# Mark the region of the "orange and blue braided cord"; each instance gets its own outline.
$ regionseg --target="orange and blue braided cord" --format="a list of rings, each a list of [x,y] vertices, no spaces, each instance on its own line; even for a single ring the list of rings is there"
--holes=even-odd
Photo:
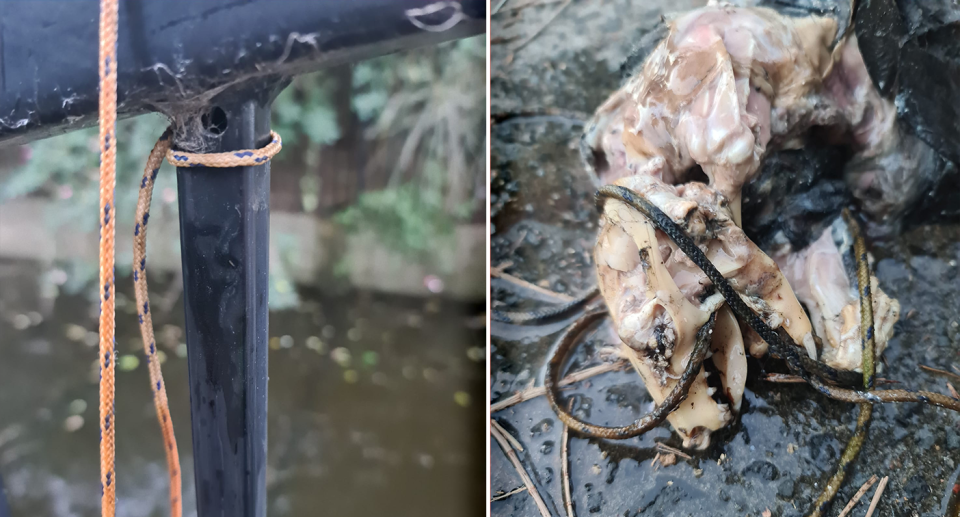
[[[115,456],[115,383],[114,357],[115,353],[115,299],[114,293],[115,251],[115,223],[114,196],[116,181],[116,137],[117,66],[118,0],[101,0],[99,27],[99,70],[100,84],[99,107],[100,189],[99,214],[101,221],[99,249],[99,283],[100,287],[99,346],[100,376],[99,391],[101,485],[102,491],[102,516],[111,517],[115,515],[116,501]]]
[[[172,131],[168,129],[162,134],[148,157],[139,193],[134,234],[134,253],[133,276],[139,324],[154,397],[154,403],[162,433],[170,483],[170,496],[171,516],[180,517],[182,512],[181,491],[181,477],[177,445],[172,423],[155,340],[150,309],[146,276],[146,232],[154,183],[164,156],[171,146],[171,137]]]
[[[115,224],[116,148],[117,71],[118,0],[100,0],[100,45],[99,50],[100,84],[99,114],[100,130],[100,208],[101,224],[99,258],[100,312],[99,328],[100,340],[100,379],[99,400],[101,437],[100,446],[102,501],[102,517],[114,517],[116,512],[115,434]],[[134,253],[133,276],[139,323],[147,361],[156,412],[162,433],[170,483],[170,513],[172,517],[182,517],[181,478],[178,450],[157,351],[150,310],[146,274],[146,237],[152,193],[163,158],[178,167],[235,167],[263,165],[282,149],[281,137],[271,131],[271,141],[261,149],[209,154],[186,153],[172,150],[172,128],[168,128],[161,136],[148,157],[140,187],[134,231]]]
[[[170,480],[170,497],[172,516],[181,516],[181,479],[177,448],[164,384],[157,352],[149,301],[146,274],[146,241],[152,195],[156,179],[164,157],[178,167],[204,166],[209,167],[232,167],[258,165],[270,160],[282,147],[281,139],[275,132],[271,133],[271,142],[262,149],[210,154],[197,154],[172,151],[172,128],[168,128],[160,137],[148,157],[140,185],[134,230],[133,265],[133,277],[139,324],[148,366],[156,411],[162,432]]]

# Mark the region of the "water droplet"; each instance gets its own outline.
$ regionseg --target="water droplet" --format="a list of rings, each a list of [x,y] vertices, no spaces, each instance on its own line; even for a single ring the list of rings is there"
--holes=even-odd
[[[83,427],[84,423],[84,418],[79,415],[73,415],[65,419],[64,424],[64,429],[68,432],[74,432],[78,430]]]
[[[544,442],[540,449],[540,452],[545,455],[549,454],[553,451],[554,447],[554,442],[552,441],[548,441]]]
[[[467,357],[471,360],[477,362],[483,362],[486,357],[486,352],[484,348],[480,347],[472,347],[467,350]]]
[[[521,383],[529,379],[531,375],[531,373],[529,369],[525,369],[519,373],[515,379],[515,382],[520,383]]]
[[[307,348],[315,351],[318,353],[322,354],[326,352],[327,345],[317,336],[311,336],[307,338],[306,343]]]
[[[534,425],[530,430],[531,434],[534,436],[550,432],[553,426],[553,420],[549,418],[545,418],[539,422]]]
[[[427,469],[432,468],[435,462],[433,457],[428,454],[419,454],[418,460],[421,466]]]
[[[412,313],[407,316],[407,326],[414,328],[419,328],[422,326],[423,320],[422,316],[416,313]]]
[[[438,293],[442,292],[444,288],[444,284],[443,280],[438,277],[434,275],[428,275],[424,277],[424,285],[430,292],[434,293]]]
[[[140,362],[138,357],[134,355],[131,354],[127,355],[123,355],[120,359],[118,366],[121,371],[131,371],[137,368]]]
[[[279,343],[282,348],[291,348],[294,344],[294,340],[292,336],[288,335],[283,335],[285,336],[280,337]]]
[[[342,367],[345,368],[349,367],[351,363],[351,354],[349,350],[343,347],[339,347],[332,350],[330,355],[333,360]]]
[[[68,278],[67,273],[63,270],[59,269],[55,269],[50,272],[50,278],[53,283],[57,285],[63,285],[67,282]]]
[[[84,413],[87,408],[87,402],[82,399],[75,399],[70,403],[69,408],[69,412],[75,415]]]
[[[13,318],[12,323],[15,329],[20,330],[24,330],[30,326],[30,318],[25,314],[18,314]]]
[[[87,330],[83,326],[72,324],[67,325],[65,334],[67,338],[73,341],[83,341],[87,334]]]
[[[325,325],[321,332],[323,337],[327,339],[331,339],[335,336],[336,332],[335,328],[331,325]]]

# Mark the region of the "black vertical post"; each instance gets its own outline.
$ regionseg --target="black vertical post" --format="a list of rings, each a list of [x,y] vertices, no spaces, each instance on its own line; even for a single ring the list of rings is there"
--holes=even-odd
[[[270,162],[260,166],[229,168],[178,168],[181,247],[193,445],[198,513],[199,517],[265,517],[266,416],[267,404],[269,192]],[[220,152],[263,147],[270,139],[270,93],[266,92],[219,104],[206,116],[207,131],[220,132],[219,138],[199,134],[210,145],[204,152]]]

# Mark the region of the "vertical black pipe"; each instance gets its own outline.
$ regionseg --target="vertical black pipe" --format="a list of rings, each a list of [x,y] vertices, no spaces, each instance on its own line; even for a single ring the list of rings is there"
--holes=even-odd
[[[260,166],[229,168],[178,168],[178,180],[185,317],[198,517],[266,517],[265,469],[266,456],[269,194],[270,162]],[[222,134],[217,138],[201,135],[210,146],[205,152],[220,152],[263,147],[269,140],[271,94],[251,95],[242,100],[221,103],[210,112],[206,127]]]

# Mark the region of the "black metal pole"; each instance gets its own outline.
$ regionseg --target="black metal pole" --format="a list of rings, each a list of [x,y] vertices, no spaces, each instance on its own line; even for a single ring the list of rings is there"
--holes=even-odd
[[[178,168],[178,177],[185,318],[198,516],[203,517],[264,517],[266,513],[265,475],[267,398],[269,194],[270,162],[260,166],[229,168]],[[208,128],[223,131],[218,139],[207,138],[212,147],[205,152],[218,152],[263,147],[269,140],[271,90],[261,90],[243,99],[220,104],[210,112]]]
[[[480,0],[242,0],[120,1],[118,55],[118,108],[120,117],[159,110],[172,114],[193,107],[212,90],[227,87],[252,78],[295,75],[412,48],[427,46],[484,32],[487,2]],[[98,111],[97,61],[98,35],[98,2],[91,0],[0,0],[0,146],[17,144],[97,124]]]

